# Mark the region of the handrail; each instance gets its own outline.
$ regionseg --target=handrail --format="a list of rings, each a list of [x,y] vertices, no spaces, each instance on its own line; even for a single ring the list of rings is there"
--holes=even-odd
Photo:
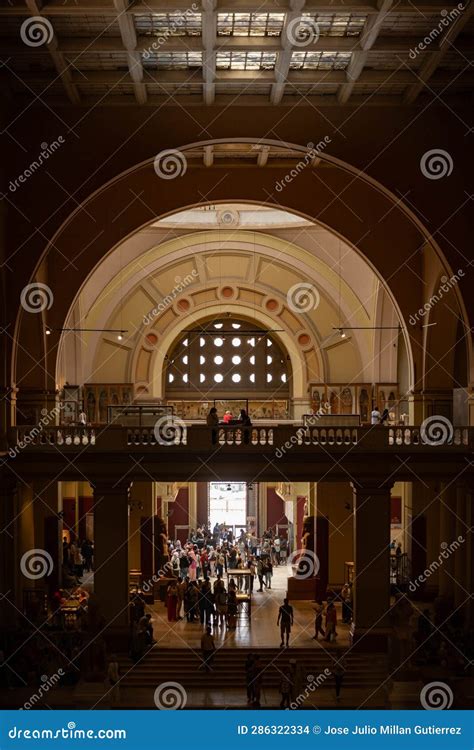
[[[82,450],[92,448],[99,451],[114,451],[140,449],[173,449],[199,451],[216,448],[238,450],[254,450],[269,449],[277,455],[293,451],[304,452],[316,449],[343,451],[354,449],[368,451],[396,452],[405,451],[472,451],[474,447],[474,427],[453,427],[444,441],[441,436],[428,436],[420,426],[387,427],[383,426],[340,426],[336,427],[291,425],[256,425],[249,427],[234,425],[220,425],[212,428],[205,425],[188,425],[180,419],[157,432],[153,427],[137,426],[106,425],[101,427],[79,426],[54,426],[41,428],[26,426],[13,427],[7,435],[8,453],[12,458],[23,451],[59,449],[64,450]]]

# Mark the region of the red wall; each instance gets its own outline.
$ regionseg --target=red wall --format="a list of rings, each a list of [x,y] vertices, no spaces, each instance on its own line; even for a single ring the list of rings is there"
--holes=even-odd
[[[268,486],[267,491],[267,528],[272,528],[277,524],[287,525],[288,521],[286,516],[284,513],[284,502],[277,494],[274,488]]]
[[[208,519],[208,483],[204,482],[197,482],[197,524],[199,525],[207,523]]]
[[[170,515],[167,520],[168,532],[168,536],[172,539],[176,538],[175,527],[181,525],[189,525],[189,493],[187,488],[180,488],[176,500],[168,505]]]

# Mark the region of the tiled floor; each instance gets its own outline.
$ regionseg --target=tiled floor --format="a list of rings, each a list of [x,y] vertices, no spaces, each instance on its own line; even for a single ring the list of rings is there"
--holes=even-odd
[[[252,602],[252,617],[251,622],[240,616],[236,630],[216,628],[214,633],[217,645],[231,647],[278,647],[280,643],[280,631],[277,625],[278,610],[286,594],[287,580],[291,573],[291,567],[281,566],[274,569],[271,591],[264,589],[263,593],[259,593],[255,584]],[[161,647],[199,647],[203,628],[200,623],[189,623],[183,620],[176,622],[168,622],[166,609],[163,603],[156,602],[149,610],[152,615],[155,638]],[[314,613],[313,604],[308,601],[296,601],[292,603],[294,611],[294,624],[290,639],[290,645],[296,648],[307,647],[313,644],[331,648],[333,644],[312,640],[314,633]],[[340,623],[337,630],[338,636],[334,645],[346,648],[349,644],[349,626]],[[338,620],[340,620],[340,607],[338,606]]]

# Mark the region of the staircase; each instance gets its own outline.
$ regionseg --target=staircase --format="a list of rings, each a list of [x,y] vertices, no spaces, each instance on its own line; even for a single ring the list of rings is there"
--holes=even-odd
[[[217,651],[214,662],[211,681],[213,690],[228,690],[245,687],[245,660],[249,652],[259,655],[263,674],[262,687],[278,689],[283,674],[288,674],[290,659],[296,659],[298,666],[302,668],[301,682],[303,687],[308,683],[307,676],[312,674],[315,681],[327,668],[330,672],[335,659],[342,655],[343,650],[331,649],[331,654],[326,654],[322,649],[315,647],[296,649],[282,650],[275,648],[254,649],[246,648],[222,648]],[[139,663],[134,665],[128,657],[122,657],[120,661],[121,686],[125,688],[154,688],[162,682],[177,681],[187,689],[201,690],[207,679],[202,664],[200,650],[188,648],[177,649],[169,648],[164,649],[154,646]],[[346,672],[344,678],[344,690],[351,689],[365,692],[369,695],[378,689],[384,682],[388,675],[387,659],[385,654],[368,654],[350,653],[346,658]],[[321,687],[333,687],[333,674],[321,681]]]

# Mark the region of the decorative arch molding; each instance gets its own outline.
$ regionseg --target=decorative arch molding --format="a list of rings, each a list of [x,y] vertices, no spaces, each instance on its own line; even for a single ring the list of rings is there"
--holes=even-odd
[[[420,250],[428,241],[449,276],[452,272],[437,243],[409,208],[380,183],[345,162],[323,152],[321,159],[327,166],[324,180],[314,181],[307,168],[276,197],[271,186],[282,175],[278,169],[242,167],[235,171],[232,180],[215,181],[215,169],[203,166],[190,168],[175,183],[158,179],[151,158],[122,173],[91,194],[69,217],[57,231],[45,250],[32,279],[45,275],[52,290],[62,288],[55,304],[48,313],[47,324],[58,330],[62,327],[77,292],[101,258],[152,220],[196,205],[195,196],[205,194],[209,203],[270,203],[328,228],[358,250],[380,279],[386,283],[402,323],[402,330],[409,355],[410,389],[419,390],[422,378],[415,379],[415,372],[422,373],[422,333],[414,327],[410,330],[408,320],[413,309],[417,309],[421,295],[420,284],[416,283],[421,266]],[[26,332],[28,317],[20,308],[16,321],[12,362],[12,383],[24,372],[32,371],[30,382],[36,377],[39,385],[54,389],[58,335],[48,337],[49,351],[45,352],[46,342],[38,337],[31,352],[21,347],[18,342],[29,339]],[[288,148],[304,157],[308,148],[272,140],[229,138],[189,144],[180,148],[183,153],[202,146],[223,143],[257,144]],[[132,190],[147,194],[147,202],[135,202],[132,210],[127,210],[125,203]],[[65,275],[62,270],[64,256],[74,258],[77,270]],[[468,316],[458,287],[455,292],[459,309],[467,327]],[[473,368],[472,341],[468,341],[471,373]],[[87,223],[83,218],[84,206],[92,219]],[[120,216],[119,220],[111,222],[110,215]],[[47,365],[46,376],[42,365],[44,361]],[[351,211],[344,207],[350,203]]]
[[[218,259],[220,254],[231,256],[235,253],[245,253],[248,259],[258,260],[259,264],[277,257],[279,264],[291,265],[293,274],[302,282],[310,280],[320,291],[320,295],[336,322],[337,314],[334,301],[337,296],[337,273],[306,251],[279,238],[265,234],[255,235],[250,232],[239,233],[237,240],[232,232],[219,233],[219,240],[214,233],[200,232],[170,240],[159,247],[158,258],[151,248],[140,260],[139,273],[125,272],[121,290],[126,299],[139,290],[144,278],[148,280],[161,271],[173,274],[178,270],[183,273],[178,264],[191,260],[195,263],[196,277],[176,299],[173,303],[151,322],[153,329],[168,308],[172,308],[175,313],[189,313],[195,304],[194,299],[218,286],[216,278],[208,278],[202,268],[208,254]],[[257,282],[246,279],[244,274],[236,274],[232,282],[241,289],[258,296],[260,306],[273,316],[278,328],[282,325],[282,313],[290,314],[286,290],[266,286],[261,280]],[[111,301],[101,303],[99,314],[91,319],[95,328],[109,328],[118,326],[120,304],[110,290],[114,291],[118,282],[114,281],[105,286],[100,292],[99,298]],[[317,322],[306,312],[298,312],[297,317],[302,320],[299,328],[286,325],[287,332],[296,336],[304,330],[310,332],[312,343],[316,345],[319,359],[319,372],[329,374],[328,362],[325,350],[321,348],[321,336]],[[342,314],[354,324],[363,326],[369,319],[363,304],[345,280],[341,308]],[[346,344],[353,338],[358,356],[358,380],[367,380],[366,374],[361,374],[362,362],[370,362],[369,332],[354,331]],[[84,366],[85,373],[96,371],[97,357],[101,344],[101,333],[94,333],[88,338]],[[147,335],[136,320],[136,335],[125,343],[135,351]],[[247,304],[245,314],[252,315],[255,305]],[[269,301],[276,302],[277,307],[271,311],[266,305]],[[187,301],[187,309],[176,309],[181,301]],[[230,300],[223,299],[218,290],[217,297],[226,305]],[[132,376],[131,370],[125,379],[129,383]],[[142,314],[148,315],[152,303]],[[332,380],[339,379],[333,373]]]

